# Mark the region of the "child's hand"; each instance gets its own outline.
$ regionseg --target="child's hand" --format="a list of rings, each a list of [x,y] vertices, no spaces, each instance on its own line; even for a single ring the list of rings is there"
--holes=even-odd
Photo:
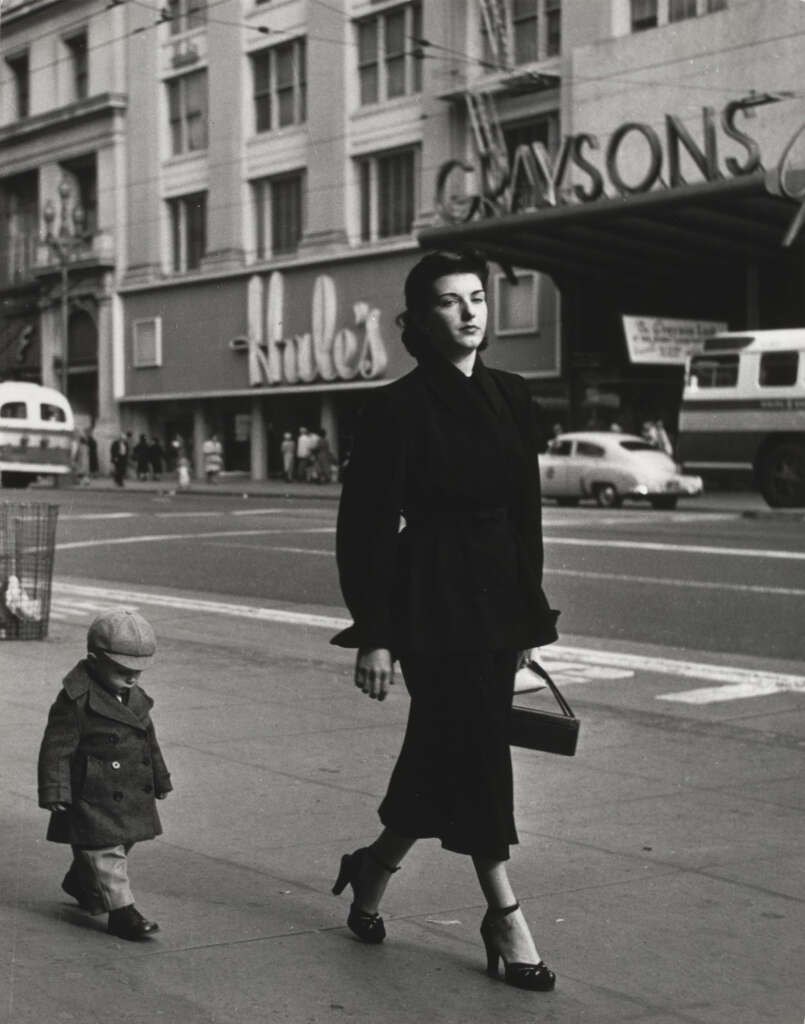
[[[157,792],[155,795],[157,800],[165,800],[168,794],[165,792]]]
[[[52,803],[45,804],[46,809],[52,812],[62,812],[66,811],[69,805],[65,803],[59,802]]]

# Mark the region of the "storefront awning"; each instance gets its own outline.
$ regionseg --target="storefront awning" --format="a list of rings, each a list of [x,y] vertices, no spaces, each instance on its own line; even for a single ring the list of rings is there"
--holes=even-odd
[[[464,223],[427,228],[418,235],[422,248],[477,249],[494,262],[544,271],[557,277],[636,278],[698,274],[708,267],[746,264],[805,250],[804,231],[785,249],[782,242],[798,210],[795,202],[773,193],[767,174],[759,174],[580,204],[544,208]]]

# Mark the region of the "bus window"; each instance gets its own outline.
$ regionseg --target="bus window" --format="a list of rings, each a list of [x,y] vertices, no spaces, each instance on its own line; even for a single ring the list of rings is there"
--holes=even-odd
[[[8,402],[0,406],[0,418],[7,419],[26,419],[27,414],[25,402],[15,401],[13,402]]]
[[[40,416],[43,421],[62,422],[66,422],[66,415],[63,409],[57,406],[47,403],[40,404]]]
[[[695,357],[691,360],[690,369],[691,382],[695,381],[694,387],[703,388],[735,387],[738,381],[739,358],[738,354],[710,354]]]
[[[759,383],[761,387],[780,387],[793,386],[797,383],[798,367],[798,352],[794,351],[786,352],[771,352],[763,353],[760,358]]]

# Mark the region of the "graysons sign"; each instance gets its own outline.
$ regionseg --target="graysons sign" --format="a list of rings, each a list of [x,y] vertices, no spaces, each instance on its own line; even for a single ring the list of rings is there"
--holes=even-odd
[[[380,330],[380,311],[362,300],[353,304],[353,324],[338,327],[338,298],[335,283],[328,274],[317,276],[312,290],[310,330],[287,337],[285,329],[284,280],[281,271],[273,271],[267,279],[256,274],[248,283],[249,336],[233,338],[229,343],[231,350],[248,353],[248,373],[250,386],[272,386],[322,382],[350,381],[355,379],[372,380],[383,376],[388,364],[388,355]]]
[[[437,178],[437,208],[444,221],[456,223],[528,209],[591,202],[608,195],[628,195],[646,192],[661,184],[671,188],[686,184],[682,169],[683,153],[687,154],[705,181],[726,177],[720,166],[718,147],[719,127],[721,134],[741,148],[740,156],[729,156],[722,162],[729,176],[737,177],[764,170],[759,144],[735,122],[747,109],[784,99],[784,94],[764,94],[729,102],[718,116],[712,107],[703,107],[701,141],[696,140],[679,117],[666,114],[664,140],[653,126],[635,121],[622,124],[612,133],[603,151],[603,164],[593,156],[603,149],[598,136],[586,132],[565,136],[557,154],[552,157],[541,142],[519,145],[510,161],[507,153],[491,152],[481,157],[480,190],[472,195],[451,192],[451,183],[457,173],[463,177],[475,170],[472,165],[453,159],[442,165]],[[783,150],[775,175],[781,193],[800,202],[805,201],[805,191],[795,194],[783,182],[792,144],[801,133],[801,128]],[[646,152],[639,178],[627,178],[624,155],[638,140]],[[571,166],[584,177],[570,186],[566,179]],[[667,163],[667,181],[662,178]]]

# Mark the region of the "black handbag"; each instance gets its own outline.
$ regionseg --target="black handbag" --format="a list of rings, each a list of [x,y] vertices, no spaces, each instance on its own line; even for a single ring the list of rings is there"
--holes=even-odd
[[[512,709],[510,728],[510,745],[569,756],[573,756],[576,752],[580,723],[562,694],[546,670],[535,661],[530,660],[527,667],[543,679],[548,685],[560,708],[560,712],[549,711],[514,705]]]

